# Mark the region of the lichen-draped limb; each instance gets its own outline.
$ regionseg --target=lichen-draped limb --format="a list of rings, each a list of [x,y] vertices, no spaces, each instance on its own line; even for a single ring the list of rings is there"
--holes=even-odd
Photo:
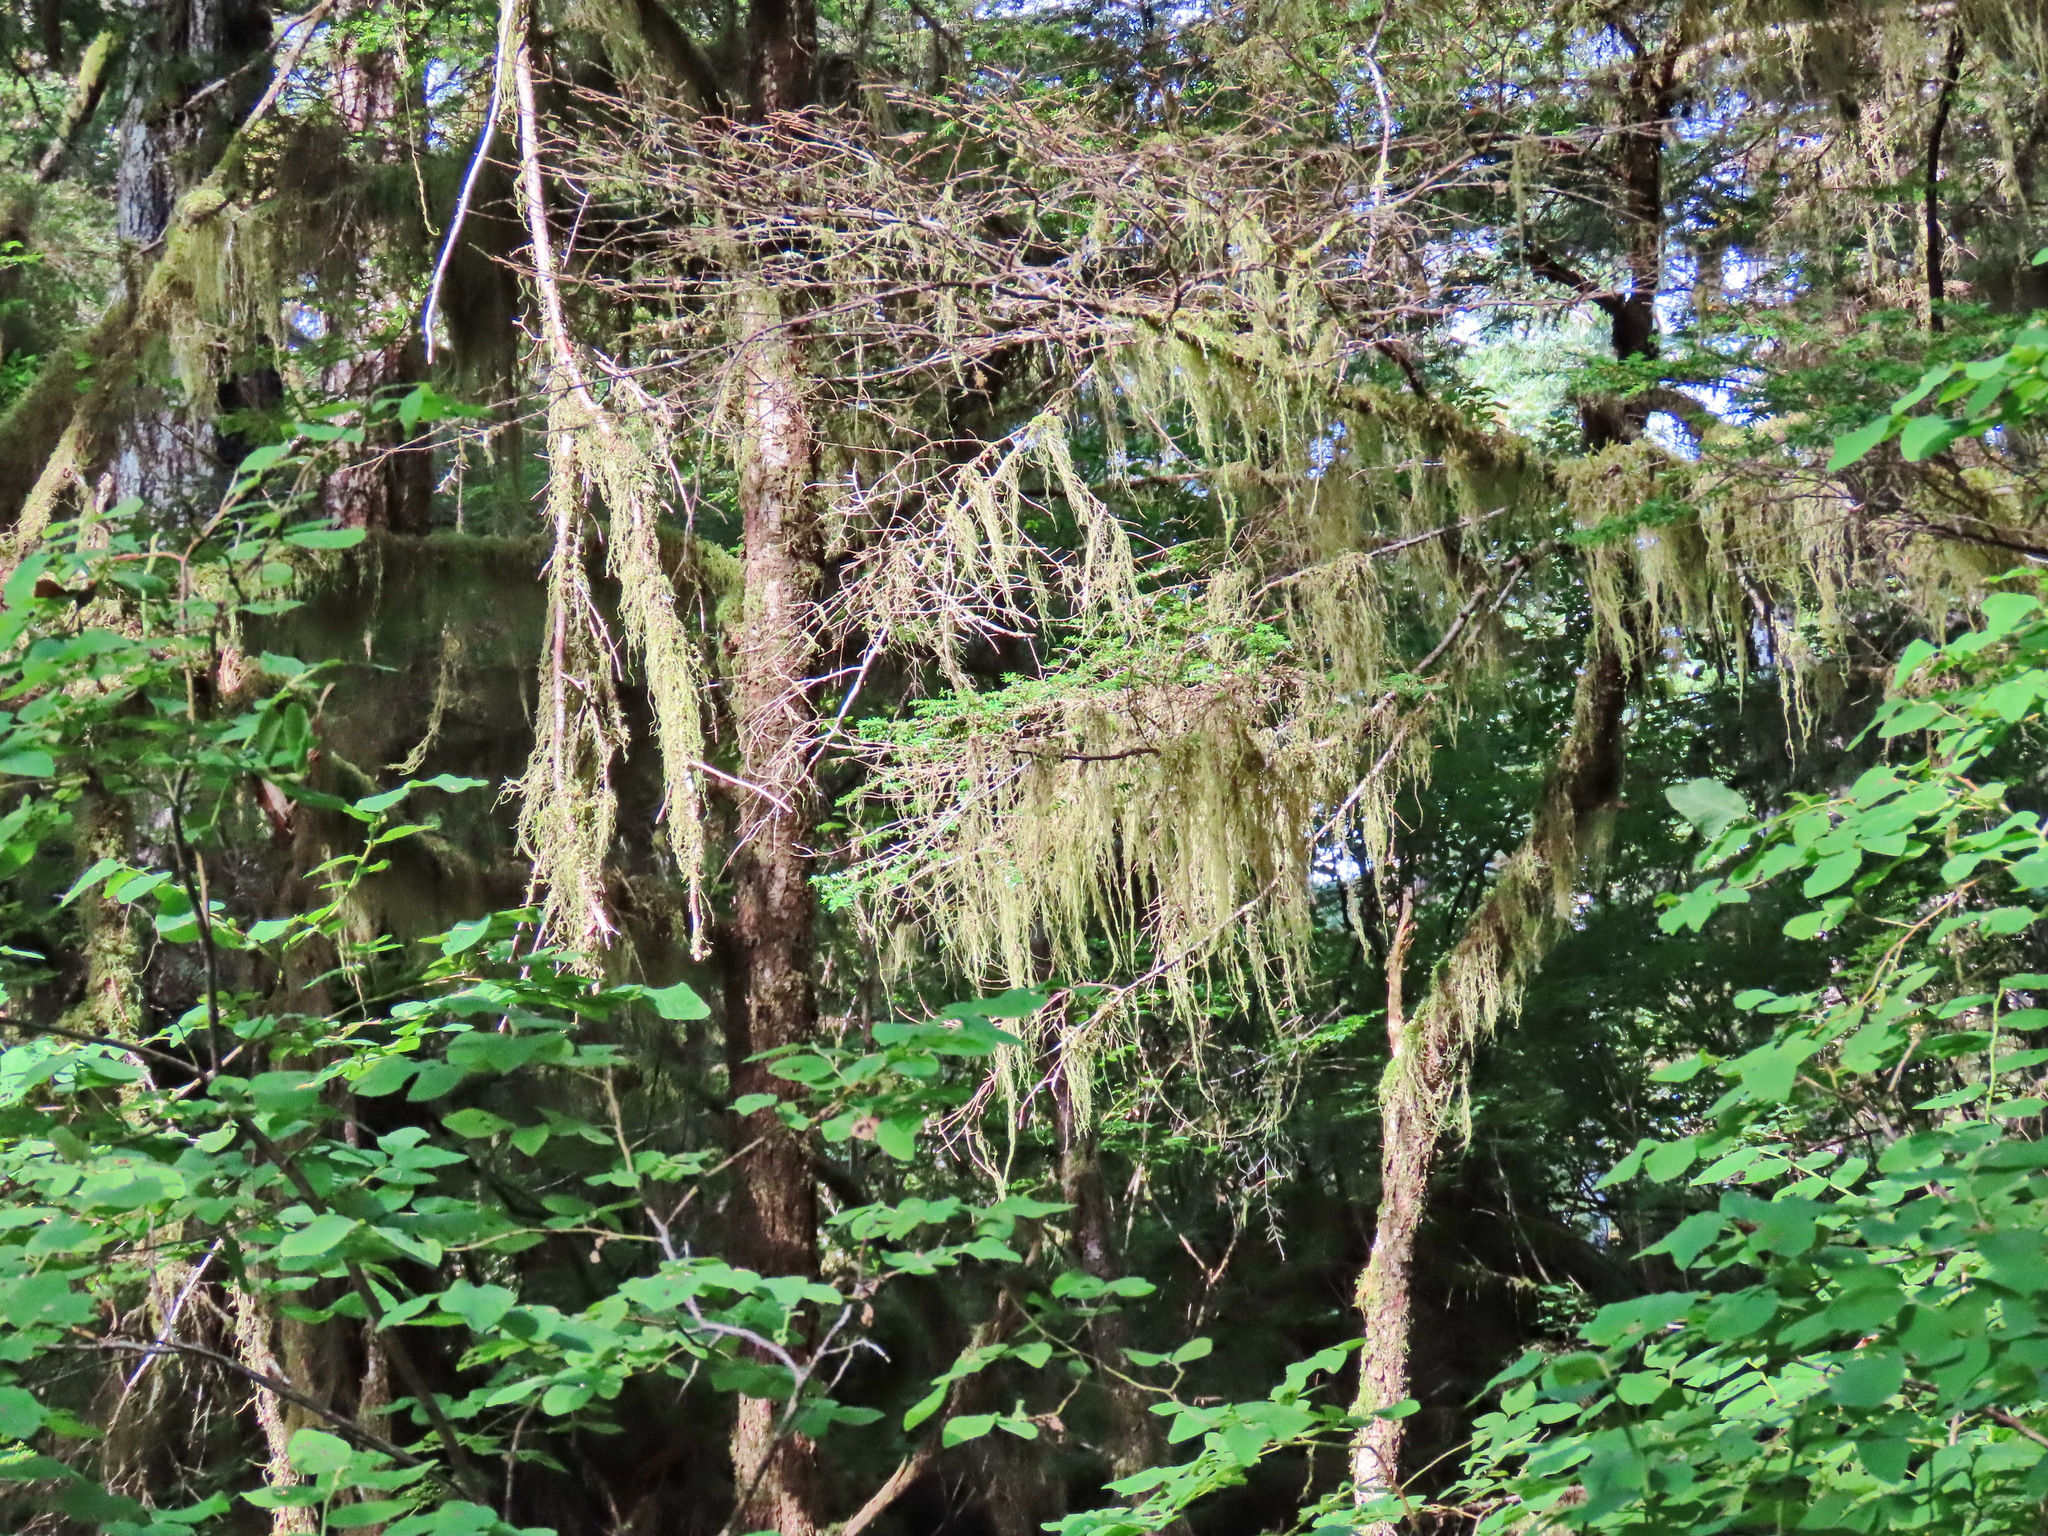
[[[1527,833],[1434,971],[1425,1001],[1398,1030],[1382,1087],[1381,1192],[1373,1248],[1355,1291],[1365,1335],[1356,1410],[1366,1417],[1352,1444],[1354,1493],[1361,1503],[1398,1486],[1402,1420],[1377,1415],[1407,1399],[1413,1257],[1437,1150],[1463,1092],[1472,1052],[1503,1015],[1511,1013],[1569,918],[1574,898],[1602,856],[1607,815],[1620,787],[1628,667],[1606,628],[1596,628],[1575,692],[1572,725],[1546,780]]]
[[[703,766],[707,751],[703,720],[706,682],[701,654],[678,609],[675,584],[663,556],[659,534],[665,443],[647,444],[648,417],[631,424],[613,413],[590,392],[564,390],[550,410],[550,498],[595,496],[607,513],[607,566],[619,584],[619,618],[627,656],[638,661],[647,690],[663,781],[665,831],[685,889],[692,951],[702,959],[708,930],[703,888],[707,843]],[[610,817],[597,803],[574,810],[556,792],[530,777],[527,784],[555,804],[546,814],[580,829],[571,839],[579,863],[594,856],[600,864],[610,845]],[[588,651],[615,666],[609,633],[582,578],[559,594],[571,609],[550,619],[550,635],[563,623],[586,630]],[[571,882],[561,912],[589,911],[588,898],[572,894],[591,877],[566,863],[554,863],[544,878],[544,889],[553,893],[557,879]],[[597,791],[603,774],[562,779],[569,797]],[[564,503],[552,518],[559,538],[566,525],[580,530],[580,510],[571,514]],[[615,704],[609,705],[613,751],[625,744]],[[586,918],[568,925],[592,941],[607,937]],[[552,655],[544,665],[544,699],[556,696]],[[556,602],[558,574],[551,574],[550,602]],[[554,744],[536,745],[536,764]],[[557,783],[550,769],[544,785]]]
[[[1192,1020],[1201,1010],[1196,983],[1212,960],[1221,980],[1252,994],[1295,997],[1305,987],[1311,899],[1307,868],[1323,819],[1358,783],[1358,770],[1395,739],[1398,714],[1382,699],[1331,686],[1328,672],[1299,664],[1282,637],[1248,610],[1244,582],[1221,578],[1199,587],[1167,589],[1131,606],[1122,627],[1081,643],[1063,668],[1006,687],[931,701],[906,724],[872,727],[859,746],[876,770],[864,793],[870,811],[888,817],[870,836],[871,855],[838,886],[878,926],[908,912],[945,927],[962,970],[986,980],[1031,985],[1049,964],[1063,975],[1087,975],[1091,943],[1106,935],[1117,965],[1135,965],[1142,950],[1188,957],[1161,978],[1177,1009]],[[1370,839],[1383,830],[1396,773],[1373,780],[1348,813]]]
[[[703,723],[706,679],[698,647],[678,611],[675,584],[663,562],[658,527],[660,501],[656,459],[622,431],[586,448],[582,459],[609,512],[608,564],[619,585],[623,630],[629,648],[640,660],[653,716],[665,794],[664,813],[667,838],[685,888],[692,954],[701,960],[707,952],[708,921],[704,900],[704,873],[707,856],[706,810],[702,766],[708,752]]]
[[[519,841],[531,862],[531,895],[541,898],[545,933],[593,962],[617,934],[605,888],[604,867],[613,842],[616,806],[610,767],[627,740],[615,693],[610,639],[588,583],[584,542],[584,486],[578,467],[578,436],[572,429],[551,434],[548,510],[554,538],[547,569],[548,625],[535,723],[535,748],[520,785]]]
[[[704,932],[703,683],[698,655],[676,609],[672,583],[661,561],[658,528],[661,478],[656,454],[597,398],[568,332],[543,195],[535,82],[522,9],[508,0],[501,15],[500,44],[509,47],[520,155],[519,185],[556,393],[550,416],[549,506],[554,534],[549,591],[549,639],[534,756],[522,786],[521,837],[534,859],[534,888],[545,895],[549,926],[588,956],[607,946],[615,932],[604,895],[603,867],[612,842],[615,805],[609,769],[626,736],[610,680],[619,663],[583,570],[583,501],[594,489],[611,513],[611,569],[620,582],[625,636],[643,659],[662,757],[669,841],[686,882],[693,942],[700,955]]]

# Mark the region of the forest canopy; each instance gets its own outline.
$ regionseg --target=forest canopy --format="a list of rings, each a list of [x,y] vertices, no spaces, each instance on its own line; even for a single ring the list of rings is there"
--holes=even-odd
[[[2026,0],[1099,3],[822,0],[10,0],[0,22],[0,1525],[28,1536],[1190,1536],[2039,1532],[2048,1498],[2048,147],[2048,9]]]

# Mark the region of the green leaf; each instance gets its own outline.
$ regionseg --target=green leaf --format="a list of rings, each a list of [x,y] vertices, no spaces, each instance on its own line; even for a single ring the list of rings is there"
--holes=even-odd
[[[1865,1468],[1880,1481],[1896,1484],[1904,1480],[1910,1463],[1913,1449],[1911,1441],[1901,1438],[1858,1440],[1857,1453]]]
[[[1921,416],[1910,419],[1901,430],[1899,439],[1901,455],[1909,462],[1920,462],[1945,448],[1966,430],[1963,424],[1932,416]]]
[[[479,1286],[465,1280],[450,1287],[439,1300],[442,1309],[463,1321],[475,1334],[487,1334],[503,1319],[517,1301],[515,1293],[504,1287],[493,1285]]]
[[[14,776],[42,778],[52,776],[56,770],[55,760],[49,752],[39,749],[22,749],[0,755],[0,773]]]
[[[363,1074],[351,1083],[352,1092],[363,1097],[381,1097],[395,1092],[409,1081],[419,1069],[420,1063],[409,1057],[395,1054],[377,1058]]]
[[[1693,1080],[1706,1066],[1705,1058],[1696,1053],[1654,1069],[1648,1075],[1650,1081],[1662,1083],[1683,1083]],[[1736,1006],[1742,1006],[1739,997]]]
[[[912,1161],[916,1155],[916,1138],[923,1125],[923,1115],[909,1116],[893,1116],[880,1122],[876,1127],[875,1138],[877,1145],[891,1157],[904,1162]]]
[[[1905,1375],[1905,1360],[1896,1350],[1874,1350],[1856,1356],[1847,1361],[1829,1383],[1829,1395],[1842,1407],[1864,1409],[1879,1407],[1901,1389]]]
[[[316,1216],[307,1224],[288,1233],[279,1243],[277,1252],[281,1258],[292,1260],[316,1259],[330,1253],[348,1239],[359,1225],[353,1219],[335,1212],[327,1212]]]
[[[1997,636],[2003,636],[2012,632],[2041,608],[2041,600],[2033,595],[2011,592],[1995,592],[1983,598],[1980,608],[1985,632]]]
[[[17,1387],[0,1387],[0,1437],[16,1441],[27,1440],[41,1428],[45,1420],[45,1410],[29,1392]]]
[[[1584,1351],[1578,1351],[1559,1356],[1545,1369],[1542,1380],[1546,1389],[1558,1395],[1573,1398],[1587,1396],[1591,1389],[1608,1378],[1606,1363],[1596,1354]]]
[[[1939,704],[1924,700],[1903,705],[1885,714],[1877,732],[1881,738],[1888,739],[1926,729],[1942,719],[1945,713]]]
[[[1717,1239],[1726,1226],[1726,1219],[1720,1212],[1706,1211],[1689,1216],[1661,1241],[1646,1250],[1647,1254],[1668,1253],[1681,1270],[1692,1267],[1701,1253]]]
[[[1661,1331],[1686,1314],[1699,1295],[1694,1292],[1667,1292],[1634,1298],[1602,1307],[1581,1331],[1588,1344],[1605,1347]]]
[[[0,1320],[12,1328],[27,1329],[42,1325],[70,1326],[86,1322],[96,1314],[91,1297],[74,1290],[64,1274],[46,1269],[0,1288]]]
[[[1898,418],[1889,414],[1870,421],[1862,427],[1835,439],[1827,467],[1830,472],[1838,471],[1858,462],[1888,437]]]
[[[444,956],[451,956],[465,952],[483,940],[487,935],[491,926],[491,918],[485,917],[473,921],[455,924],[442,938],[441,951]]]
[[[540,1406],[542,1412],[551,1415],[563,1415],[572,1413],[586,1405],[594,1393],[591,1386],[581,1382],[558,1382],[548,1388],[541,1398]]]
[[[1667,789],[1666,798],[1675,811],[1711,841],[1732,825],[1749,818],[1751,814],[1747,801],[1725,785],[1712,779],[1697,778]]]
[[[954,1004],[941,1010],[942,1015],[955,1017],[971,1015],[986,1018],[1024,1018],[1033,1014],[1046,1005],[1049,996],[1045,992],[1020,988],[1011,990],[992,998]]]
[[[284,532],[284,542],[299,547],[320,550],[350,549],[364,541],[367,530],[360,528],[329,528],[313,526],[297,528]]]
[[[991,1413],[955,1417],[947,1421],[942,1432],[942,1446],[949,1448],[986,1436],[995,1426],[999,1415]]]
[[[537,1155],[549,1139],[552,1133],[544,1124],[514,1129],[509,1140],[515,1148],[529,1157]]]
[[[327,1528],[332,1530],[353,1529],[387,1522],[418,1507],[413,1500],[385,1499],[344,1505],[331,1509],[326,1518]]]
[[[1991,1278],[2000,1284],[2023,1295],[2036,1295],[2048,1291],[2048,1257],[2044,1257],[2044,1240],[2042,1234],[2036,1231],[2007,1229],[1991,1233],[1982,1239],[1981,1246],[1988,1262]]]
[[[445,1062],[428,1062],[419,1066],[416,1079],[407,1097],[407,1102],[426,1102],[451,1092],[471,1075],[466,1067]]]
[[[1671,1386],[1670,1378],[1654,1372],[1632,1372],[1622,1376],[1616,1383],[1616,1396],[1621,1402],[1634,1406],[1650,1406]]]
[[[643,995],[661,1017],[675,1021],[704,1019],[710,1015],[710,1007],[696,991],[684,983],[680,982],[664,988],[646,988]]]
[[[1696,1139],[1688,1137],[1677,1141],[1658,1145],[1647,1153],[1642,1164],[1644,1173],[1655,1182],[1668,1182],[1678,1177],[1691,1167],[1698,1157]]]
[[[262,473],[276,466],[284,460],[290,451],[289,444],[272,444],[259,447],[247,454],[237,467],[236,472],[237,477],[251,477]]]
[[[466,1138],[488,1138],[513,1128],[513,1123],[495,1114],[480,1108],[463,1108],[443,1116],[441,1123],[453,1133]]]
[[[1924,639],[1916,639],[1908,643],[1901,653],[1893,674],[1893,688],[1902,687],[1919,667],[1938,654],[1935,645]]]
[[[1701,1328],[1702,1335],[1710,1342],[1719,1343],[1753,1338],[1772,1321],[1779,1307],[1779,1296],[1767,1289],[1755,1289],[1739,1293],[1722,1302],[1707,1318]]]
[[[59,906],[68,906],[83,892],[114,874],[128,867],[122,861],[111,858],[101,858],[88,868],[59,899]]]
[[[1814,868],[1802,885],[1802,893],[1809,898],[1824,896],[1836,890],[1855,876],[1861,866],[1864,855],[1862,849],[1851,849],[1823,858]]]
[[[287,1456],[293,1468],[301,1473],[316,1477],[337,1473],[347,1467],[352,1459],[352,1449],[346,1441],[330,1433],[303,1427],[292,1434],[287,1445]]]
[[[940,1386],[934,1388],[907,1411],[904,1416],[902,1426],[905,1431],[914,1430],[940,1408],[946,1395],[946,1387]]]

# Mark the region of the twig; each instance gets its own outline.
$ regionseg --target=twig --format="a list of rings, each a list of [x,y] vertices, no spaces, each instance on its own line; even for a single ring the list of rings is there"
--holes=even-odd
[[[2048,1437],[2030,1427],[2002,1407],[1992,1406],[1987,1409],[1989,1416],[2006,1427],[2012,1429],[2038,1445],[2048,1447]]]
[[[934,1443],[927,1439],[902,1461],[878,1489],[840,1529],[839,1536],[856,1536],[889,1509],[902,1494],[923,1472],[935,1455]]]

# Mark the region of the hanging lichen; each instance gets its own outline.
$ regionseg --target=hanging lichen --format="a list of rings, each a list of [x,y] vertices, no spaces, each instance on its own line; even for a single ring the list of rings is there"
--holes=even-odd
[[[588,581],[585,551],[585,483],[578,469],[579,441],[574,427],[558,423],[550,438],[550,474],[547,511],[556,534],[547,567],[548,626],[535,719],[535,749],[520,785],[519,839],[531,866],[531,899],[541,899],[545,936],[592,960],[607,947],[617,931],[606,889],[605,867],[613,842],[616,806],[611,769],[628,738],[612,684],[618,661]]]

